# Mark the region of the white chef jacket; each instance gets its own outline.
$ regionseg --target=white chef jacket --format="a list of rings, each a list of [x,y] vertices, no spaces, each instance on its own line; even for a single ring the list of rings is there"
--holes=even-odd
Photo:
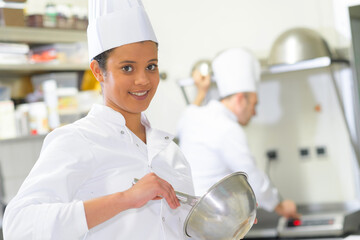
[[[237,121],[236,116],[221,103],[215,100],[211,100],[206,106],[199,107],[192,104],[186,109],[179,122],[178,129],[178,135],[180,147],[189,163],[191,167],[193,180],[195,189],[195,194],[199,196],[203,195],[215,183],[228,174],[239,171],[248,173],[248,180],[254,191],[259,206],[271,212],[279,202],[278,191],[272,186],[268,177],[257,167],[249,149],[246,136],[242,127]]]
[[[183,205],[174,210],[170,208],[164,199],[149,201],[144,207],[137,209],[130,209],[120,213],[111,219],[93,228],[88,230],[84,210],[83,201],[126,190],[131,187],[134,178],[140,178],[150,172],[154,172],[160,177],[168,181],[177,190],[190,194],[194,194],[190,169],[188,164],[176,144],[172,141],[172,137],[166,133],[152,128],[144,115],[142,115],[142,123],[146,128],[147,145],[143,142],[125,126],[125,119],[121,114],[108,107],[101,105],[94,105],[86,117],[72,124],[56,129],[46,137],[38,160],[15,197],[7,206],[4,218],[4,238],[10,240],[24,239],[41,240],[66,240],[77,239],[96,240],[103,239],[110,240],[114,239],[119,240],[172,240],[185,239],[183,232],[183,223],[191,207]]]

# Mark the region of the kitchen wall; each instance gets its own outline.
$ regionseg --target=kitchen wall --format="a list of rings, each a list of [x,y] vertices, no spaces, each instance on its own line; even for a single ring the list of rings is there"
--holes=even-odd
[[[249,143],[256,158],[264,170],[268,163],[269,174],[274,183],[285,198],[295,199],[299,203],[311,203],[338,202],[356,199],[357,178],[354,171],[355,163],[349,137],[339,103],[336,97],[335,90],[331,77],[331,72],[329,68],[321,68],[307,71],[286,73],[274,75],[265,75],[259,89],[259,97],[258,113],[246,130],[249,137]],[[352,73],[349,68],[345,67],[336,70],[334,76],[344,84],[343,92],[349,91],[351,86],[350,77],[341,77]],[[269,163],[265,153],[270,150],[277,151],[277,159]],[[301,156],[300,150],[308,151],[308,155]],[[317,153],[318,149],[324,149],[324,153]]]
[[[321,33],[333,47],[346,47],[350,45],[349,31],[338,23],[346,21],[346,9],[348,2],[341,0],[270,0],[224,0],[220,1],[210,0],[187,0],[177,1],[155,0],[143,0],[159,41],[160,70],[167,73],[168,78],[161,82],[156,96],[147,112],[153,126],[175,134],[177,122],[186,106],[185,101],[176,81],[189,76],[191,67],[197,60],[205,58],[212,59],[217,53],[226,48],[243,46],[253,51],[259,59],[266,59],[276,37],[289,28],[298,27],[308,27]],[[352,155],[346,133],[328,74],[324,69],[305,72],[265,77],[260,85],[258,115],[247,130],[249,134],[249,141],[259,166],[264,170],[266,165],[265,152],[270,149],[277,149],[280,158],[270,165],[270,176],[285,197],[292,198],[300,203],[312,201],[320,202],[349,200],[355,198],[356,190],[354,180]],[[42,138],[30,142],[16,143],[10,141],[2,142],[0,146],[1,163],[6,164],[5,171],[7,200],[12,197],[39,154]],[[28,0],[28,10],[33,11],[46,5],[46,0]],[[328,154],[321,159],[312,153],[317,146],[325,146]],[[300,160],[298,152],[300,147],[309,148],[312,157]],[[313,112],[316,104],[321,104],[322,112]],[[74,1],[59,0],[55,3],[73,3]],[[295,117],[299,110],[305,114],[299,118]],[[86,5],[87,0],[75,2],[79,5]]]

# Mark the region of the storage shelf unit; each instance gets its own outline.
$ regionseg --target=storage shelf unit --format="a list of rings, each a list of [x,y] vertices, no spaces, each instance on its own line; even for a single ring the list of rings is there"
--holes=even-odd
[[[78,30],[70,30],[56,29],[44,28],[22,27],[0,27],[0,42],[26,43],[29,44],[46,44],[63,43],[86,42],[87,40],[86,31]],[[84,71],[90,68],[87,63],[81,64],[50,62],[49,63],[7,64],[0,64],[0,77],[9,76],[14,77],[29,76],[29,75],[47,72],[70,71]]]

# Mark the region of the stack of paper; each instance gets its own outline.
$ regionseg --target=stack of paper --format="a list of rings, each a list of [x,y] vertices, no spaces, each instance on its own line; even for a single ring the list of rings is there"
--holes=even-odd
[[[28,62],[29,46],[26,44],[6,43],[0,43],[0,64],[24,64]]]

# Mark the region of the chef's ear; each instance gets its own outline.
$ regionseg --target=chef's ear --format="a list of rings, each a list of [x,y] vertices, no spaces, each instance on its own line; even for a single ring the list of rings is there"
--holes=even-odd
[[[242,93],[236,93],[234,97],[235,97],[236,100],[235,101],[241,106],[246,106],[247,102],[247,100],[246,93],[240,92]]]
[[[97,80],[98,81],[101,83],[104,81],[104,73],[99,64],[96,60],[92,60],[90,64],[90,68],[93,74]]]
[[[237,93],[236,92],[235,97],[238,102],[244,101],[242,100],[246,100],[246,98],[245,93]]]

